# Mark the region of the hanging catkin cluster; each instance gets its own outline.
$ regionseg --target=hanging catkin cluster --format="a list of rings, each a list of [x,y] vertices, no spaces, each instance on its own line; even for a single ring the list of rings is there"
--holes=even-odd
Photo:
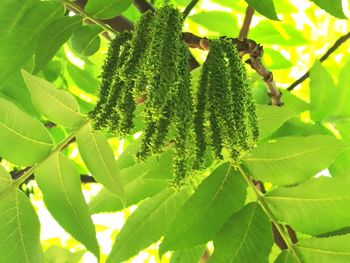
[[[136,101],[140,96],[145,97],[144,110],[145,127],[142,146],[138,154],[139,158],[143,159],[152,154],[160,152],[167,143],[175,145],[174,163],[176,182],[180,184],[191,170],[192,164],[194,138],[193,131],[193,103],[190,88],[190,74],[188,66],[189,51],[181,37],[183,21],[183,16],[177,9],[170,5],[166,5],[153,13],[151,12],[144,13],[132,33],[121,33],[112,42],[102,71],[102,82],[99,95],[99,100],[94,110],[89,115],[94,121],[96,129],[108,127],[111,132],[123,135],[130,133],[133,127],[133,119],[136,106]]]
[[[202,68],[200,81],[198,86],[195,117],[196,149],[196,168],[200,168],[204,161],[207,144],[211,144],[214,153],[217,158],[223,158],[222,153],[223,147],[229,148],[233,161],[238,161],[242,154],[249,150],[254,146],[258,139],[259,133],[253,95],[248,83],[245,68],[241,60],[235,47],[229,41],[223,40],[213,40],[206,60]]]
[[[182,40],[183,15],[171,5],[166,5],[154,12],[146,12],[141,18],[133,31],[119,34],[111,43],[105,63],[102,70],[102,81],[99,94],[99,100],[95,108],[90,114],[96,129],[108,128],[111,132],[123,136],[131,133],[134,125],[133,121],[136,102],[141,97],[144,101],[143,115],[145,122],[145,128],[143,134],[143,142],[138,153],[138,158],[143,159],[150,155],[160,152],[167,146],[174,146],[174,153],[175,185],[182,184],[187,175],[195,168],[200,168],[204,161],[207,150],[207,145],[211,145],[216,157],[223,158],[223,148],[229,149],[233,160],[238,161],[241,155],[253,147],[258,138],[258,131],[254,100],[247,79],[245,68],[234,46],[226,40],[213,40],[206,60],[202,68],[201,77],[198,87],[196,100],[193,100],[188,62],[189,54],[188,48]]]

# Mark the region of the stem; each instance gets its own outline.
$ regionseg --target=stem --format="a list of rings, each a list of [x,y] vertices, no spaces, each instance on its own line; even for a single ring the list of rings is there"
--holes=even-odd
[[[184,19],[188,16],[191,11],[199,1],[200,0],[192,0],[188,5],[183,12],[183,19]]]
[[[53,148],[53,150],[42,160],[38,163],[34,165],[28,170],[24,172],[22,176],[16,180],[12,181],[5,190],[1,193],[0,194],[0,199],[2,198],[14,189],[18,187],[24,182],[36,171],[39,166],[53,155],[61,151],[76,135],[78,131],[84,127],[89,124],[89,120],[85,120],[79,127],[72,131],[69,135]]]
[[[102,27],[105,31],[110,32],[114,34],[119,34],[119,32],[112,28],[106,25],[106,24],[99,20],[93,17],[88,14],[79,6],[74,3],[67,0],[61,0],[62,3],[74,12],[82,16],[96,24]]]
[[[293,254],[298,263],[302,263],[302,261],[298,255],[293,244],[291,242],[288,236],[288,235],[282,227],[278,222],[278,221],[275,217],[272,212],[263,198],[263,194],[262,194],[258,191],[248,175],[245,172],[241,166],[239,164],[238,169],[239,171],[243,177],[247,182],[253,189],[257,197],[257,200],[261,205],[265,211],[271,222],[273,222],[278,231],[286,244],[291,253]]]
[[[242,40],[248,37],[249,30],[254,13],[254,9],[248,6],[246,10],[244,21],[241,29],[239,35],[239,39]]]
[[[322,62],[326,60],[334,51],[346,41],[350,38],[350,32],[348,32],[348,33],[342,36],[338,39],[336,41],[326,52],[320,59],[320,62]],[[310,71],[307,71],[307,72],[293,83],[286,89],[289,91],[291,91],[300,84],[308,78],[310,74]]]

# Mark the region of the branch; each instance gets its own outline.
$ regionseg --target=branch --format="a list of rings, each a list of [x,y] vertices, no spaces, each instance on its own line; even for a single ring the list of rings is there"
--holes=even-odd
[[[116,16],[115,18],[109,19],[98,19],[94,18],[86,13],[84,10],[84,8],[87,2],[87,0],[77,0],[73,2],[71,2],[67,0],[62,0],[62,1],[68,8],[74,12],[83,16],[94,23],[100,25],[105,31],[115,33],[113,34],[118,34],[118,32],[120,32],[133,29],[133,23],[126,18],[122,16]]]
[[[152,4],[145,0],[134,0],[133,3],[141,13],[144,13],[149,10],[155,11],[155,9]]]
[[[332,47],[329,48],[326,52],[320,59],[321,62],[325,61],[334,51],[346,41],[350,38],[350,32],[348,32],[348,33],[342,36],[334,43]],[[310,74],[310,70],[308,71],[293,83],[286,89],[289,91],[291,91],[300,84],[308,78]]]
[[[284,105],[281,99],[281,94],[276,85],[273,79],[273,75],[263,64],[261,60],[263,53],[263,47],[254,41],[249,39],[245,39],[241,40],[237,38],[225,38],[231,41],[236,47],[241,56],[248,54],[250,57],[250,59],[246,61],[263,79],[267,87],[268,92],[272,105],[280,106]],[[200,37],[188,32],[184,32],[182,36],[184,41],[188,44],[190,48],[198,48],[202,50],[208,50],[210,46],[210,40]]]
[[[17,188],[23,183],[31,176],[33,175],[40,165],[42,163],[53,155],[59,152],[66,147],[73,141],[74,141],[76,135],[78,131],[90,123],[86,120],[77,128],[73,131],[55,147],[53,149],[42,161],[30,167],[26,167],[23,171],[19,171],[18,178],[10,183],[7,188],[3,190],[4,191],[0,193],[0,199],[7,194],[13,190],[11,189]]]
[[[187,6],[183,12],[183,19],[184,19],[189,15],[191,11],[199,1],[200,0],[192,0]]]
[[[284,243],[288,249],[294,256],[296,260],[298,263],[302,263],[302,261],[299,256],[295,249],[293,244],[289,238],[288,234],[284,229],[278,222],[268,205],[263,198],[263,195],[259,191],[250,178],[250,176],[245,172],[243,168],[239,165],[238,170],[242,176],[247,182],[249,186],[253,189],[254,193],[256,194],[257,200],[260,204],[269,218],[275,228],[280,235],[279,235],[283,240]]]
[[[239,39],[242,40],[248,37],[249,30],[253,15],[254,15],[254,9],[248,6],[246,10],[244,21],[241,29],[239,35]]]

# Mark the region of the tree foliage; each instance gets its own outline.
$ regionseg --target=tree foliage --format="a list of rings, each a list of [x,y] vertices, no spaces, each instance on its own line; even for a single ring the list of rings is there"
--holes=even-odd
[[[1,0],[0,7],[0,262],[152,262],[193,263],[200,262],[304,262],[350,262],[350,216],[348,212],[350,197],[350,120],[350,86],[348,46],[344,43],[350,36],[346,18],[348,1],[299,1],[151,0]],[[68,239],[64,240],[50,235],[54,228],[47,229],[47,222],[53,222]],[[107,234],[114,242],[109,245],[102,236]]]

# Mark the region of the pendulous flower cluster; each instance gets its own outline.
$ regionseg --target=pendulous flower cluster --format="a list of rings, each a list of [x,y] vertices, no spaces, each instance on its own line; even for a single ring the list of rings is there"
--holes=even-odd
[[[206,62],[203,64],[196,102],[193,98],[191,87],[191,76],[188,65],[189,53],[188,47],[182,40],[183,15],[174,7],[168,4],[153,12],[145,12],[132,32],[121,33],[112,40],[101,74],[102,81],[99,93],[99,99],[95,108],[90,114],[96,129],[108,128],[110,132],[123,136],[131,133],[134,126],[134,118],[137,101],[143,98],[144,104],[143,116],[145,121],[145,128],[143,132],[143,142],[138,153],[138,158],[143,159],[155,153],[159,153],[167,146],[173,146],[174,154],[175,185],[181,185],[193,168],[200,168],[203,163],[208,143],[212,145],[216,157],[222,158],[222,151],[223,147],[230,149],[232,158],[237,161],[241,154],[251,148],[257,140],[258,132],[254,101],[247,80],[245,69],[234,46],[225,40],[213,40]]]
[[[212,41],[207,58],[202,68],[200,80],[197,93],[196,110],[194,120],[195,124],[196,144],[196,168],[200,168],[203,164],[205,156],[207,145],[210,144],[217,158],[222,159],[222,151],[223,147],[229,148],[231,157],[234,161],[238,162],[241,156],[255,146],[258,139],[259,133],[254,100],[247,78],[247,73],[235,47],[228,41],[224,39]]]

